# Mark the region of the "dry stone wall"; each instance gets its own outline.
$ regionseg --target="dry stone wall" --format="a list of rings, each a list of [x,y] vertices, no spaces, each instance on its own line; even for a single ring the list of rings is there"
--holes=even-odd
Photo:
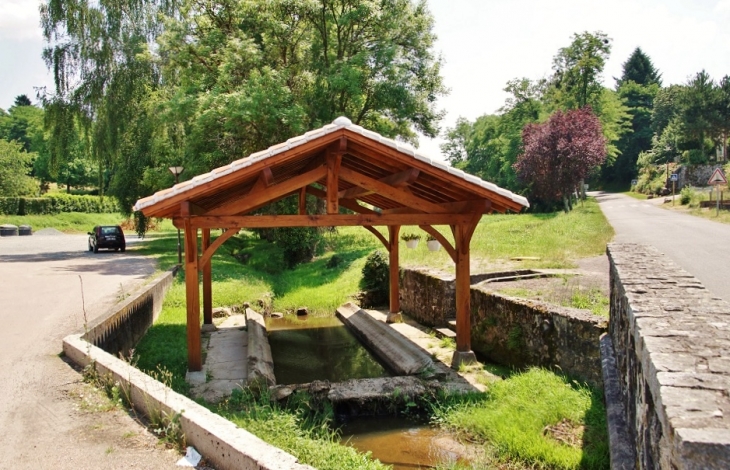
[[[630,244],[611,244],[607,249],[611,265],[611,317],[609,329],[615,352],[622,398],[624,403],[628,432],[636,450],[636,466],[640,469],[730,469],[730,337],[730,304],[712,296],[697,279],[679,267],[652,247]]]
[[[599,340],[601,335],[607,331],[607,321],[586,311],[564,308],[544,303],[511,298],[490,292],[484,287],[477,285],[471,287],[471,321],[473,350],[492,361],[507,365],[520,367],[533,365],[558,368],[567,374],[595,385],[602,384]],[[401,307],[403,312],[427,326],[445,326],[448,319],[455,317],[455,277],[432,271],[404,269],[401,273]],[[471,280],[479,282],[483,277],[475,276]]]

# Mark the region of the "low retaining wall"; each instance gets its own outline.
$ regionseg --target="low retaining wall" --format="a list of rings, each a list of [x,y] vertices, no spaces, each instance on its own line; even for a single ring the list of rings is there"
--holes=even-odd
[[[79,334],[65,337],[63,344],[63,350],[67,357],[83,367],[93,362],[100,377],[110,377],[125,389],[136,410],[146,415],[161,411],[170,416],[179,415],[182,430],[185,435],[187,443],[193,446],[210,462],[219,470],[314,470],[313,468],[299,463],[295,457],[267,443],[186,397],[175,392],[129,364],[94,346],[83,340]]]
[[[613,344],[628,434],[636,452],[636,467],[640,469],[730,469],[730,358],[730,304],[710,295],[698,280],[653,248],[635,244],[610,244],[607,250],[610,259],[611,297],[610,335]]]
[[[122,302],[114,305],[104,314],[94,320],[86,326],[83,338],[90,343],[114,355],[122,354],[127,356],[157,318],[161,310],[165,294],[172,284],[173,277],[177,271],[177,267],[158,276],[147,285]]]
[[[471,288],[471,333],[473,350],[498,363],[521,367],[527,366],[556,367],[566,374],[600,387],[602,383],[599,337],[607,331],[607,320],[588,311],[562,307],[540,302],[513,298],[490,292],[480,285]]]
[[[471,286],[471,305],[472,349],[478,353],[495,362],[518,367],[533,365],[559,368],[565,373],[598,386],[602,383],[599,341],[601,335],[607,331],[607,320],[583,310],[564,308],[540,302],[517,299],[490,292],[485,287]],[[414,270],[401,271],[401,305],[403,312],[414,318],[420,323],[430,326],[444,326],[448,319],[455,316],[455,284],[454,277],[430,271]],[[472,281],[481,281],[487,277],[477,275],[472,277]]]

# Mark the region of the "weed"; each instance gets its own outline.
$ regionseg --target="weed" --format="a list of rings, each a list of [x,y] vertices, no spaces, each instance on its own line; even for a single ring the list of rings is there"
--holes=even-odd
[[[508,350],[515,351],[520,349],[522,345],[523,333],[522,328],[518,325],[510,329],[508,333],[506,346]]]
[[[456,346],[455,340],[449,337],[445,337],[440,340],[439,345],[442,348],[455,350]]]

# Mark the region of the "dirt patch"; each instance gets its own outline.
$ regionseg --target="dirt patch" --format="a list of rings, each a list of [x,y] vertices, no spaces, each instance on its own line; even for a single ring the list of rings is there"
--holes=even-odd
[[[585,428],[583,425],[578,425],[566,419],[563,419],[557,424],[550,426],[546,426],[543,430],[543,434],[559,442],[576,448],[582,445]]]

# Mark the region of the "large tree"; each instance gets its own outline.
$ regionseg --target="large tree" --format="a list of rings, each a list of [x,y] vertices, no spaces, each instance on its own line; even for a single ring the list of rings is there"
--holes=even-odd
[[[544,201],[555,202],[562,200],[566,212],[572,208],[570,195],[575,191],[582,180],[587,177],[594,168],[602,163],[606,157],[606,140],[602,133],[600,121],[592,112],[590,107],[564,112],[556,111],[547,122],[540,124],[528,124],[523,131],[524,152],[514,165],[519,177],[529,185],[534,196]]]
[[[17,142],[10,142],[0,139],[0,197],[8,197],[32,195],[36,195],[38,191],[38,184],[29,176],[32,166],[32,162],[34,155],[24,151],[21,144]]]

